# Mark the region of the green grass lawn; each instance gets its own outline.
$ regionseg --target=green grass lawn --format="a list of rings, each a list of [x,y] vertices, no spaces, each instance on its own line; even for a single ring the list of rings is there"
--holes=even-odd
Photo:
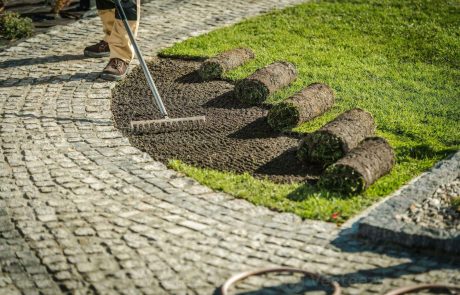
[[[272,103],[286,98],[310,83],[325,82],[335,90],[337,98],[336,106],[324,116],[298,127],[299,131],[313,131],[345,110],[356,107],[364,108],[373,114],[378,125],[378,135],[387,139],[397,152],[397,163],[390,174],[382,178],[360,196],[346,197],[326,192],[305,184],[278,185],[268,181],[257,180],[249,175],[237,175],[192,167],[178,161],[171,161],[170,166],[213,188],[276,210],[297,213],[300,217],[342,222],[382,197],[394,191],[402,185],[460,147],[460,93],[459,89],[460,37],[460,2],[456,0],[357,0],[325,1],[307,3],[247,20],[238,24],[184,41],[162,51],[161,55],[195,57],[212,56],[222,51],[241,46],[252,48],[257,55],[255,60],[240,68],[227,74],[227,79],[236,80],[246,77],[257,69],[277,60],[286,60],[296,64],[300,76],[292,86],[277,93],[269,99]]]

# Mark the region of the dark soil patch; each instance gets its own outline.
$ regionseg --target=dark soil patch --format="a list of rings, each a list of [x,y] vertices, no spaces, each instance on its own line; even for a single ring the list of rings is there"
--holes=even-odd
[[[199,131],[179,132],[158,134],[136,135],[125,132],[133,145],[147,152],[155,159],[165,163],[172,159],[178,159],[186,163],[199,167],[239,173],[248,172],[259,178],[268,178],[277,182],[294,182],[317,178],[320,172],[318,166],[301,165],[296,157],[297,138],[282,135],[272,130],[268,125],[265,118],[268,109],[258,106],[248,106],[240,102],[233,94],[234,85],[225,81],[200,81],[197,71],[201,63],[196,61],[173,59],[159,59],[148,65],[171,117],[206,115],[207,126]],[[123,130],[127,130],[130,120],[156,119],[160,118],[159,112],[153,104],[143,75],[138,67],[131,72],[129,76],[114,89],[112,109],[117,126]]]

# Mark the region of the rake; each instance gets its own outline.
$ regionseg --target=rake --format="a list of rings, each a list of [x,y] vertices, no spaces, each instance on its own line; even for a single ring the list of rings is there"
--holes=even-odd
[[[116,7],[119,12],[125,28],[145,76],[150,89],[153,95],[152,101],[158,108],[163,118],[155,120],[147,120],[131,121],[130,126],[132,132],[139,133],[160,133],[180,131],[196,130],[202,128],[206,121],[205,116],[198,116],[178,118],[169,118],[168,114],[160,95],[138,46],[130,27],[125,13],[119,0],[114,0]]]

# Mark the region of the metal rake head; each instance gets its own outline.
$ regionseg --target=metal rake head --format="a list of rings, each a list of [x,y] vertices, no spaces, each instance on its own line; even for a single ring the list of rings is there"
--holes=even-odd
[[[167,118],[156,120],[149,120],[131,121],[131,131],[135,133],[145,134],[148,133],[164,133],[171,132],[186,131],[197,130],[203,128],[206,122],[205,116],[194,116],[196,117],[172,118]]]

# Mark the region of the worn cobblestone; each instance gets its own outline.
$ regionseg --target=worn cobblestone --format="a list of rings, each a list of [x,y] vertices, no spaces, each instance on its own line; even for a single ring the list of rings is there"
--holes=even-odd
[[[331,276],[343,284],[344,294],[377,294],[395,287],[407,284],[432,282],[458,284],[460,279],[459,263],[451,260],[403,250],[391,245],[369,245],[331,224],[314,221],[303,221],[293,214],[280,214],[210,190],[154,161],[146,154],[130,146],[129,142],[113,124],[110,111],[110,94],[114,84],[97,78],[107,60],[85,58],[81,55],[83,48],[102,37],[98,19],[88,19],[63,27],[59,27],[24,41],[0,53],[0,235],[0,294],[210,294],[230,276],[236,272],[264,266],[279,265],[301,267]],[[141,46],[146,57],[153,57],[159,49],[179,41],[272,9],[302,2],[298,0],[256,0],[252,1],[194,0],[175,1],[159,0],[145,4],[139,34]]]

